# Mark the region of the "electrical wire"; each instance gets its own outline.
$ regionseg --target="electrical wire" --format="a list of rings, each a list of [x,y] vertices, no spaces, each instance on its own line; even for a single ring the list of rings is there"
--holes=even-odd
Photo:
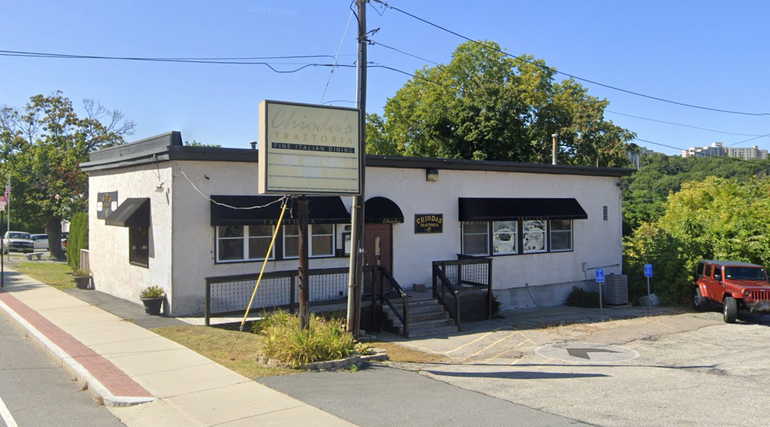
[[[395,51],[404,55],[412,57],[435,65],[440,65],[440,64],[436,62],[404,51],[384,44],[380,42],[370,41],[370,44],[375,46],[379,46]]]
[[[270,202],[263,205],[259,205],[244,207],[239,207],[233,206],[223,203],[217,201],[204,194],[188,177],[178,164],[176,166],[183,176],[193,188],[197,192],[206,200],[220,206],[232,209],[239,210],[248,210],[261,209],[266,208],[272,205],[283,201],[289,198],[289,196],[284,196],[280,198]]]
[[[762,137],[765,135],[760,135],[723,131],[701,127],[674,122],[667,121],[638,116],[615,111],[606,109],[605,108],[604,112],[637,119],[660,123],[712,132],[721,134],[741,136]],[[404,55],[437,65],[441,65],[441,64],[413,54],[384,44],[379,42],[370,41],[370,45],[378,45],[391,50],[395,51]],[[379,66],[377,67],[384,68],[404,74],[417,79],[416,75],[390,67]],[[438,85],[444,85],[430,80],[429,79],[421,78],[422,79]]]
[[[108,56],[88,55],[77,55],[31,52],[24,52],[0,50],[0,56],[22,57],[33,58],[68,59],[116,60],[121,61],[151,62],[166,63],[182,63],[224,65],[258,65],[267,67],[272,71],[279,74],[286,74],[295,73],[310,67],[325,67],[348,68],[355,68],[355,65],[348,64],[308,63],[271,63],[246,59],[231,60],[219,59],[179,58],[135,57]],[[284,70],[275,67],[279,65],[298,65],[304,64],[297,68]],[[285,56],[283,59],[290,58]]]
[[[566,76],[576,80],[592,84],[609,89],[628,94],[660,102],[696,109],[729,114],[751,116],[770,116],[770,113],[747,112],[708,107],[671,100],[617,87],[574,75],[557,69],[539,64],[523,55],[515,56],[505,51],[475,40],[425,19],[388,4],[382,0],[371,0],[381,4],[385,7],[399,12],[414,19],[470,42],[477,44],[512,58],[521,60],[529,63],[549,70],[552,72]]]
[[[321,104],[323,104],[324,98],[333,75],[336,66],[338,61],[337,61],[347,33],[352,18],[354,14],[353,10],[351,10],[342,38],[339,45],[338,50],[334,58],[334,65],[331,69],[321,98]]]
[[[683,127],[694,129],[707,131],[721,134],[741,136],[760,136],[760,135],[740,133],[723,131],[706,128],[684,124],[673,122],[649,118],[628,114],[610,110],[605,109],[604,112],[623,116],[643,120],[660,123]]]

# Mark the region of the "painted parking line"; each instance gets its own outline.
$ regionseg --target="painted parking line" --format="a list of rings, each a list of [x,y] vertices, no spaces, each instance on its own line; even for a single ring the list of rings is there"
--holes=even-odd
[[[468,360],[496,346],[502,342],[514,336],[520,335],[525,336],[519,332],[516,331],[500,339],[485,347],[466,357],[465,360]]]
[[[18,425],[2,399],[0,396],[0,416],[6,425],[8,427],[18,427]]]

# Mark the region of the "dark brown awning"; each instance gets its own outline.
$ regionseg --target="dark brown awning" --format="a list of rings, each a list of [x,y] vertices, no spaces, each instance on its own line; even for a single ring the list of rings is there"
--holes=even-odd
[[[459,221],[494,221],[536,219],[588,219],[587,215],[577,200],[573,198],[459,198]]]
[[[249,196],[227,195],[216,195],[211,197],[211,226],[238,225],[273,225],[277,223],[281,212],[281,202],[277,201],[283,196]],[[309,224],[350,224],[350,215],[339,196],[309,196]],[[289,200],[283,221],[284,225],[297,223],[296,209],[290,210],[293,206],[292,201]]]
[[[381,224],[404,223],[404,217],[400,208],[390,199],[383,197],[373,197],[365,202],[365,223],[370,224]]]
[[[109,213],[105,221],[107,225],[125,227],[150,227],[150,198],[128,198],[113,212]]]

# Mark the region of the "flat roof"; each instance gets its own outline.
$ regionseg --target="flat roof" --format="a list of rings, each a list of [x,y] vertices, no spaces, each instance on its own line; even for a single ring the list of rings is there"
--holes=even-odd
[[[86,172],[110,170],[158,162],[175,161],[258,162],[258,149],[247,149],[213,147],[184,146],[180,132],[173,131],[167,133],[126,144],[108,148],[91,153],[88,161],[80,164],[82,170]],[[577,175],[619,177],[631,175],[635,170],[622,168],[607,168],[584,166],[520,163],[497,161],[483,161],[459,159],[445,159],[366,155],[366,166],[371,167],[419,169],[431,168],[449,170],[508,172],[566,175]]]

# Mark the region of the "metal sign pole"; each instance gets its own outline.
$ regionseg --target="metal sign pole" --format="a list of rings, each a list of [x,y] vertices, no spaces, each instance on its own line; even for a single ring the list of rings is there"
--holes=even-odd
[[[603,268],[598,268],[595,270],[596,280],[599,284],[599,291],[600,307],[600,311],[603,311],[603,284],[605,280],[605,273]]]

